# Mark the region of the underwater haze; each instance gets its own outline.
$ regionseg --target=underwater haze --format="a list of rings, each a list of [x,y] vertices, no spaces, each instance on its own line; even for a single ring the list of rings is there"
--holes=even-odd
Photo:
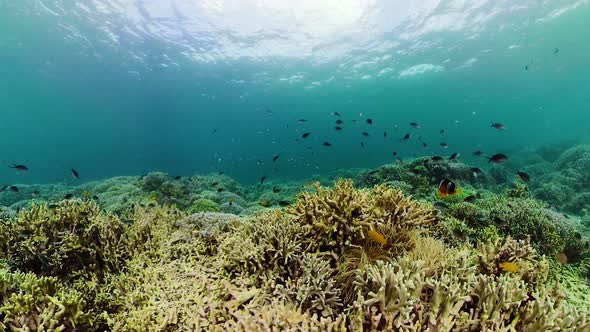
[[[326,0],[322,1],[132,0],[0,0],[0,137],[3,142],[1,184],[71,182],[70,168],[78,169],[84,181],[122,175],[138,175],[155,170],[177,175],[222,172],[244,183],[257,183],[263,175],[271,179],[303,178],[345,168],[369,168],[407,158],[458,153],[469,162],[473,151],[513,154],[545,145],[587,141],[590,118],[590,0],[514,1],[503,0],[445,1]],[[26,164],[30,172],[23,174],[10,169],[11,164]],[[506,125],[505,131],[491,128],[492,121]],[[420,129],[408,125],[416,121]]]

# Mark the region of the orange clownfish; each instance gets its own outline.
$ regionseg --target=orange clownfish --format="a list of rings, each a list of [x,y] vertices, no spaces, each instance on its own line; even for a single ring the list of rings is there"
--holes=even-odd
[[[450,196],[461,193],[461,189],[456,186],[455,183],[450,180],[445,178],[440,183],[438,189],[438,196],[441,197],[445,197]]]

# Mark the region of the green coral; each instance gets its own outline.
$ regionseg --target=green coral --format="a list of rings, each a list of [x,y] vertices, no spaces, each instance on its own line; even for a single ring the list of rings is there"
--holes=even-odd
[[[65,289],[57,279],[52,277],[38,277],[31,273],[12,272],[1,267],[0,272],[0,330],[23,331],[64,331],[85,330],[90,328],[91,322],[86,306],[81,294],[73,290]]]
[[[208,212],[219,212],[220,210],[220,205],[215,202],[211,200],[203,198],[194,201],[191,206],[188,210],[187,212],[193,214],[191,213]]]
[[[67,200],[53,205],[33,205],[31,209],[22,211],[14,221],[8,224],[7,230],[10,236],[0,256],[11,258],[15,263],[16,267],[25,271],[31,271],[41,275],[48,275],[63,278],[73,278],[89,273],[103,273],[121,270],[125,260],[129,257],[127,244],[124,240],[125,225],[120,222],[115,216],[100,212],[98,206],[92,202],[77,200]]]

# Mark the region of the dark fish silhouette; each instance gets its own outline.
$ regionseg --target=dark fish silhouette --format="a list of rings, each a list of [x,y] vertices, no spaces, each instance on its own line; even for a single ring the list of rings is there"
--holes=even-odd
[[[388,137],[387,136],[387,132],[385,130],[383,134],[384,138]]]
[[[328,147],[332,146],[332,144],[328,142],[323,142],[322,145]]]
[[[76,170],[72,168],[71,170],[71,174],[74,179],[79,179],[79,174]]]
[[[508,157],[504,154],[498,153],[500,154],[496,154],[488,158],[488,162],[491,163],[501,163],[506,161],[507,159],[508,161]]]
[[[225,191],[225,189],[220,187],[220,188],[217,189],[217,192],[221,192]]]
[[[274,156],[272,160],[274,162],[275,162],[279,159],[279,155],[278,154]]]
[[[431,160],[437,162],[437,161],[441,161],[444,159],[440,156],[433,156],[432,155]]]
[[[439,144],[442,148],[446,148],[444,149],[448,148],[448,144],[444,142],[442,142]]]
[[[260,184],[262,185],[265,181],[266,180],[266,176],[262,176],[260,180]]]
[[[478,150],[474,152],[473,151],[472,155],[478,157],[483,155],[484,153],[482,151]]]
[[[310,133],[308,132],[304,133],[301,135],[301,138],[306,138],[310,136]]]
[[[419,129],[420,127],[420,125],[416,122],[411,122],[409,125],[414,128]]]
[[[21,164],[11,164],[13,165],[9,167],[12,168],[20,172],[26,172],[30,169],[26,166]]]
[[[367,124],[372,125],[373,121],[372,119],[368,118],[367,117],[366,122]]]
[[[16,186],[12,185],[13,186],[9,186],[8,189],[13,192],[18,192],[19,190],[20,189]]]
[[[305,119],[300,119],[297,121],[298,124],[302,124],[308,121]]]
[[[360,142],[362,148],[363,147],[364,148],[365,147],[364,142]]]
[[[68,200],[72,198],[73,198],[73,194],[69,193],[68,193],[64,195],[64,199]]]
[[[526,173],[521,171],[517,171],[516,174],[523,182],[529,182],[530,180],[530,176]]]
[[[279,193],[281,190],[282,189],[276,186],[273,186],[272,191],[274,193]]]
[[[506,129],[504,124],[500,123],[491,123],[490,127],[492,127],[498,130],[504,130]]]
[[[338,112],[332,112],[331,114],[335,116],[339,117],[342,115]]]
[[[183,177],[181,176],[177,175],[179,176],[175,176],[174,178],[175,180],[179,180]]]
[[[460,154],[456,152],[454,153],[447,159],[452,160],[456,160],[460,155]]]
[[[336,124],[341,124],[344,122],[342,120],[338,119],[337,121],[336,119]]]
[[[446,130],[442,129],[439,131],[440,135],[444,135],[445,133],[445,131]]]
[[[341,129],[343,128],[339,126],[335,126],[334,129],[334,130],[339,131],[343,130]]]
[[[409,133],[405,135],[402,139],[403,140],[407,140],[411,138],[411,134]]]
[[[369,137],[370,136],[368,132],[364,131],[366,132],[362,132],[362,135],[366,137]]]
[[[476,177],[483,172],[482,171],[481,169],[476,167],[472,167],[471,170],[474,176]]]

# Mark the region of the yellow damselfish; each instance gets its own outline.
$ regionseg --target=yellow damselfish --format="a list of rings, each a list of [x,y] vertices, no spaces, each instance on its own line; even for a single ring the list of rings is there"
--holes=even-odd
[[[499,264],[499,267],[505,272],[517,272],[519,271],[519,267],[516,263],[510,262],[503,262]]]
[[[387,242],[384,236],[380,233],[374,230],[369,230],[367,233],[368,237],[376,242],[380,243],[381,245],[385,245]]]

